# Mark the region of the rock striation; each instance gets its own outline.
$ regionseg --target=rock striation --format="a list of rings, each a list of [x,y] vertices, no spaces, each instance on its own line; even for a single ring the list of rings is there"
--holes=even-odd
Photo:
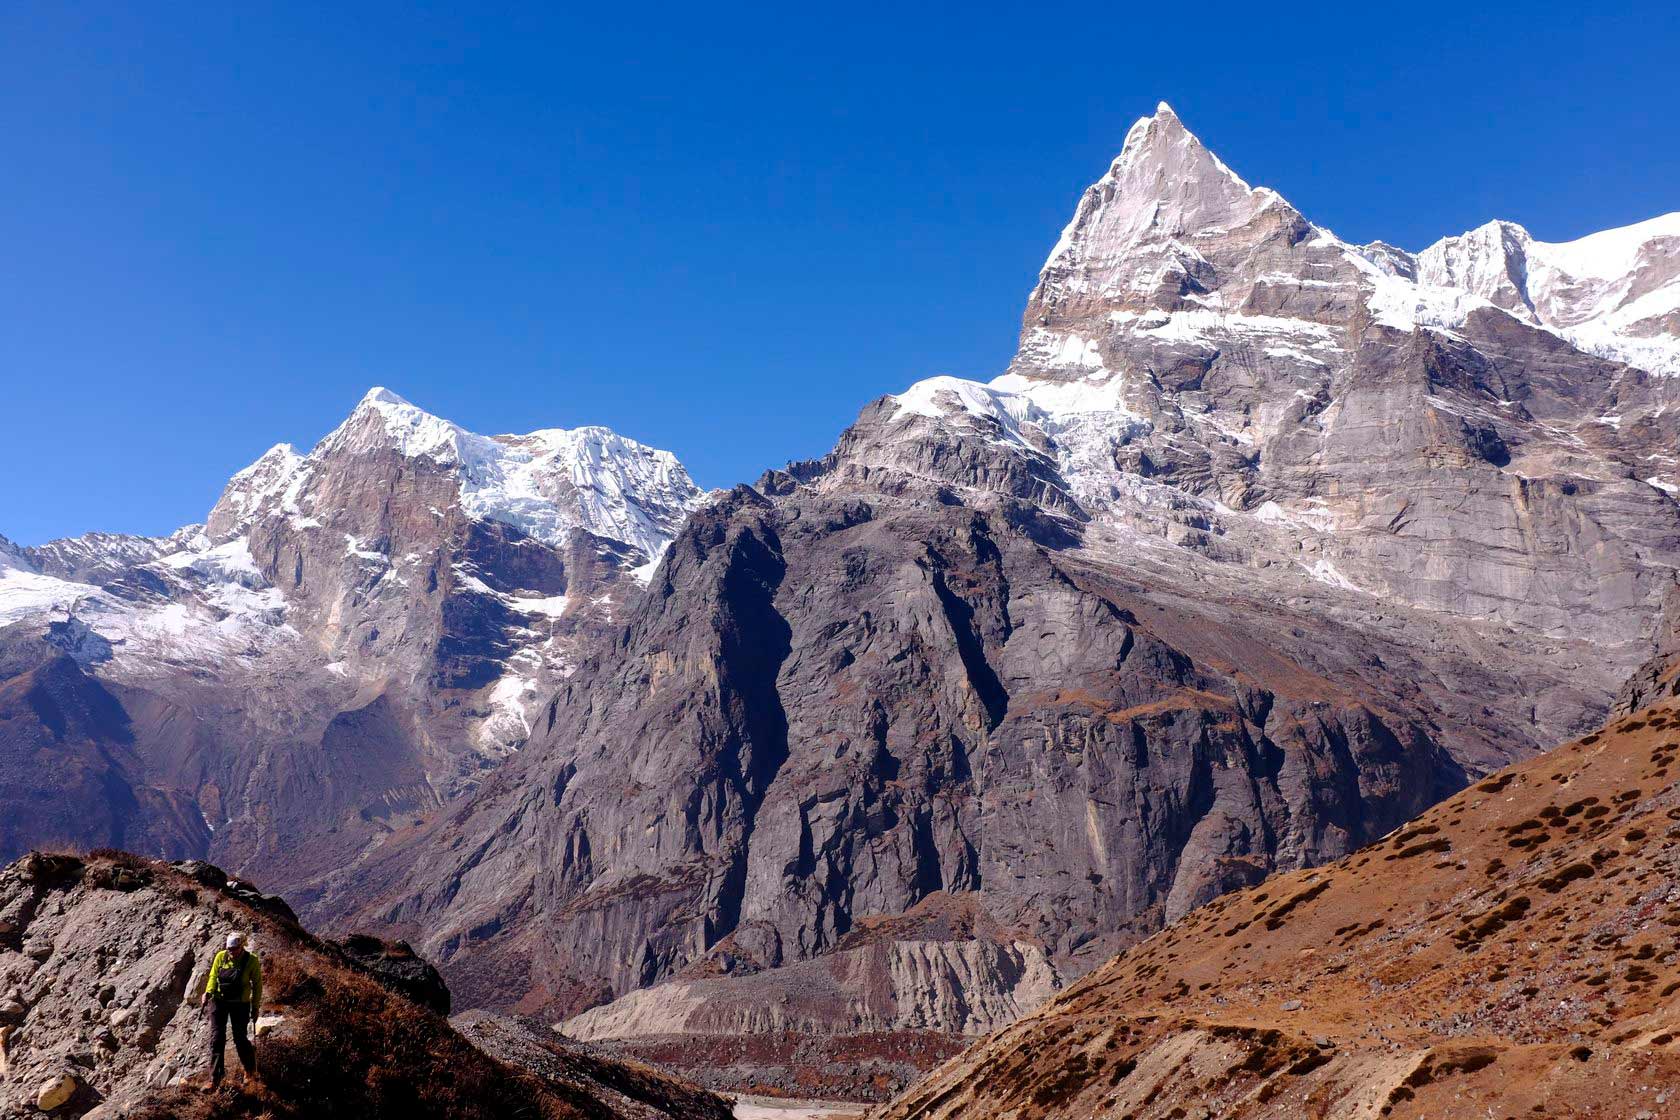
[[[1680,966],[1673,939],[1680,888],[1680,791],[1673,765],[1680,750],[1680,706],[1669,699],[1542,756],[1498,772],[1362,851],[1320,869],[1286,874],[1203,907],[1084,978],[1041,1010],[956,1058],[875,1114],[873,1120],[919,1120],[979,1116],[1008,1120],[1127,1115],[1143,1120],[1193,1116],[1252,1120],[1312,1116],[1332,1120],[1478,1115],[1664,1116],[1680,1093]]]

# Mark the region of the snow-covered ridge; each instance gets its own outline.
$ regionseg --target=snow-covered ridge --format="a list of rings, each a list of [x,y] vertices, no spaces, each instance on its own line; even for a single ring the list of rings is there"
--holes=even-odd
[[[282,443],[272,447],[249,466],[233,475],[210,517],[210,530],[220,535],[248,527],[252,519],[266,508],[276,506],[289,513],[296,513],[298,492],[306,481],[305,460],[290,444]]]
[[[295,633],[286,624],[284,598],[265,579],[251,557],[244,536],[213,545],[195,525],[167,538],[131,538],[102,533],[50,543],[61,547],[42,546],[54,562],[80,555],[81,570],[110,574],[125,567],[148,570],[155,586],[167,587],[168,593],[132,598],[102,584],[44,570],[31,561],[27,550],[0,551],[0,627],[34,617],[62,622],[71,619],[104,640],[129,669],[140,675],[155,673],[184,658],[210,665]],[[102,536],[113,547],[106,555],[95,552]],[[151,541],[158,547],[148,554],[135,541]]]
[[[1665,374],[1680,373],[1680,228],[1680,211],[1624,227],[1603,231],[1567,243],[1540,242],[1516,223],[1496,221],[1454,237],[1444,238],[1416,256],[1419,285],[1467,292],[1526,322],[1559,335],[1583,351]]]
[[[944,375],[926,379],[887,399],[897,404],[889,423],[920,417],[947,420],[965,416],[995,423],[998,440],[1035,454],[1047,445],[1076,501],[1099,504],[1113,493],[1113,452],[1122,442],[1152,429],[1149,420],[1126,409],[1121,378],[1098,371],[1077,382],[1047,382],[1008,373],[986,383]]]
[[[42,573],[26,551],[4,537],[0,537],[0,628],[22,619],[73,603],[97,591],[95,587]]]
[[[575,528],[630,545],[656,559],[704,497],[672,452],[655,449],[598,426],[544,429],[524,435],[483,436],[426,412],[385,388],[374,388],[362,400],[348,420],[320,443],[301,469],[332,454],[392,450],[406,457],[430,459],[457,472],[462,508],[470,517],[500,521],[552,546],[565,543]],[[277,466],[266,492],[272,494],[283,473]]]

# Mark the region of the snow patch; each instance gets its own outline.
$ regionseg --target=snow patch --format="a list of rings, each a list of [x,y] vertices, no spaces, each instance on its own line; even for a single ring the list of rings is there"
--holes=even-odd
[[[99,589],[93,585],[63,580],[19,567],[7,568],[0,565],[0,626],[5,626],[26,618],[59,611],[68,611],[81,602],[99,596]]]
[[[562,595],[539,598],[510,597],[506,600],[510,606],[523,613],[558,619],[564,614],[568,601],[568,596]]]

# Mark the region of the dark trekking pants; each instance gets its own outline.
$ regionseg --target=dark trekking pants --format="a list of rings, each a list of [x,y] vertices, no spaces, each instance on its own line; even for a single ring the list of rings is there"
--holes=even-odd
[[[255,1073],[256,1064],[255,1053],[248,1035],[251,1008],[249,1003],[214,999],[212,1003],[211,1074],[212,1085],[219,1085],[225,1073],[224,1053],[228,1028],[231,1024],[234,1045],[242,1066],[247,1074]]]

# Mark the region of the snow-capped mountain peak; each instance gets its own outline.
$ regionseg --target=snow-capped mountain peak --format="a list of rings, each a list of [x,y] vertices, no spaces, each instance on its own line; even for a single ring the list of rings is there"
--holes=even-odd
[[[230,539],[267,511],[308,519],[315,516],[313,486],[322,475],[342,474],[354,460],[388,454],[425,461],[455,477],[461,509],[471,518],[499,521],[551,546],[566,542],[575,528],[634,547],[649,560],[656,560],[703,495],[672,452],[652,448],[600,426],[543,429],[526,434],[480,435],[424,410],[386,387],[372,387],[345,420],[304,457],[288,444],[278,444],[233,477],[209,520],[209,534],[216,540]]]
[[[461,444],[473,434],[420,408],[390,390],[376,385],[365,394],[347,419],[317,447],[317,452],[329,448],[355,452],[390,449],[411,458],[429,457],[444,462],[455,462],[461,459]]]
[[[272,504],[295,513],[297,490],[304,480],[304,458],[290,443],[278,443],[250,465],[233,475],[207,519],[206,530],[213,539],[227,540],[243,531],[260,511]]]
[[[1028,464],[976,474],[977,486],[1071,496],[1081,511],[1169,536],[1185,532],[1151,510],[1192,507],[1191,531],[1209,519],[1253,515],[1263,536],[1282,524],[1320,531],[1339,517],[1354,523],[1359,510],[1331,511],[1328,498],[1305,487],[1326,455],[1346,454],[1362,465],[1372,453],[1367,434],[1337,452],[1337,440],[1364,423],[1390,437],[1420,415],[1419,433],[1490,469],[1543,478],[1591,448],[1597,476],[1635,480],[1634,505],[1680,490],[1668,448],[1653,449],[1639,428],[1671,429],[1675,389],[1661,385],[1661,375],[1680,375],[1680,213],[1562,243],[1544,243],[1513,221],[1494,221],[1414,254],[1382,242],[1356,246],[1313,224],[1273,191],[1252,186],[1222,164],[1165,104],[1130,128],[1120,154],[1082,196],[1028,301],[1017,355],[1004,376],[987,382],[929,378],[895,397],[885,415],[893,439],[924,434],[936,442],[974,435]],[[1345,558],[1307,567],[1314,580],[1338,586],[1399,587],[1390,572],[1350,547]],[[870,445],[873,466],[900,461],[894,447]],[[1626,364],[1659,377],[1627,377],[1594,357]],[[1486,613],[1527,609],[1499,603]]]
[[[1419,283],[1471,293],[1528,323],[1556,333],[1584,351],[1662,373],[1680,372],[1680,211],[1624,227],[1602,231],[1569,242],[1543,243],[1514,222],[1494,221],[1454,237],[1444,238],[1416,256]]]
[[[1247,224],[1261,211],[1282,201],[1275,192],[1251,187],[1190,132],[1169,105],[1162,101],[1153,116],[1141,118],[1129,130],[1121,150],[1104,176],[1089,188],[1045,263],[1043,275],[1048,282],[1058,270],[1111,266],[1137,255],[1140,246],[1166,238],[1177,249],[1176,238],[1202,236]]]
[[[1680,213],[1562,243],[1540,242],[1516,222],[1494,221],[1414,255],[1379,242],[1356,246],[1311,223],[1273,190],[1248,184],[1214,155],[1164,103],[1130,128],[1119,156],[1081,198],[1074,215],[1050,253],[1028,306],[1019,353],[1010,372],[1062,380],[1124,369],[1122,337],[1139,333],[1217,348],[1234,321],[1244,335],[1270,337],[1273,351],[1321,337],[1324,328],[1350,326],[1349,309],[1363,306],[1369,323],[1402,331],[1456,332],[1476,313],[1492,308],[1568,341],[1575,349],[1662,375],[1680,374]]]
[[[601,426],[544,429],[525,435],[474,436],[463,442],[461,497],[470,515],[503,521],[550,545],[564,542],[573,526],[635,547],[656,560],[703,496],[673,453],[648,447]]]

